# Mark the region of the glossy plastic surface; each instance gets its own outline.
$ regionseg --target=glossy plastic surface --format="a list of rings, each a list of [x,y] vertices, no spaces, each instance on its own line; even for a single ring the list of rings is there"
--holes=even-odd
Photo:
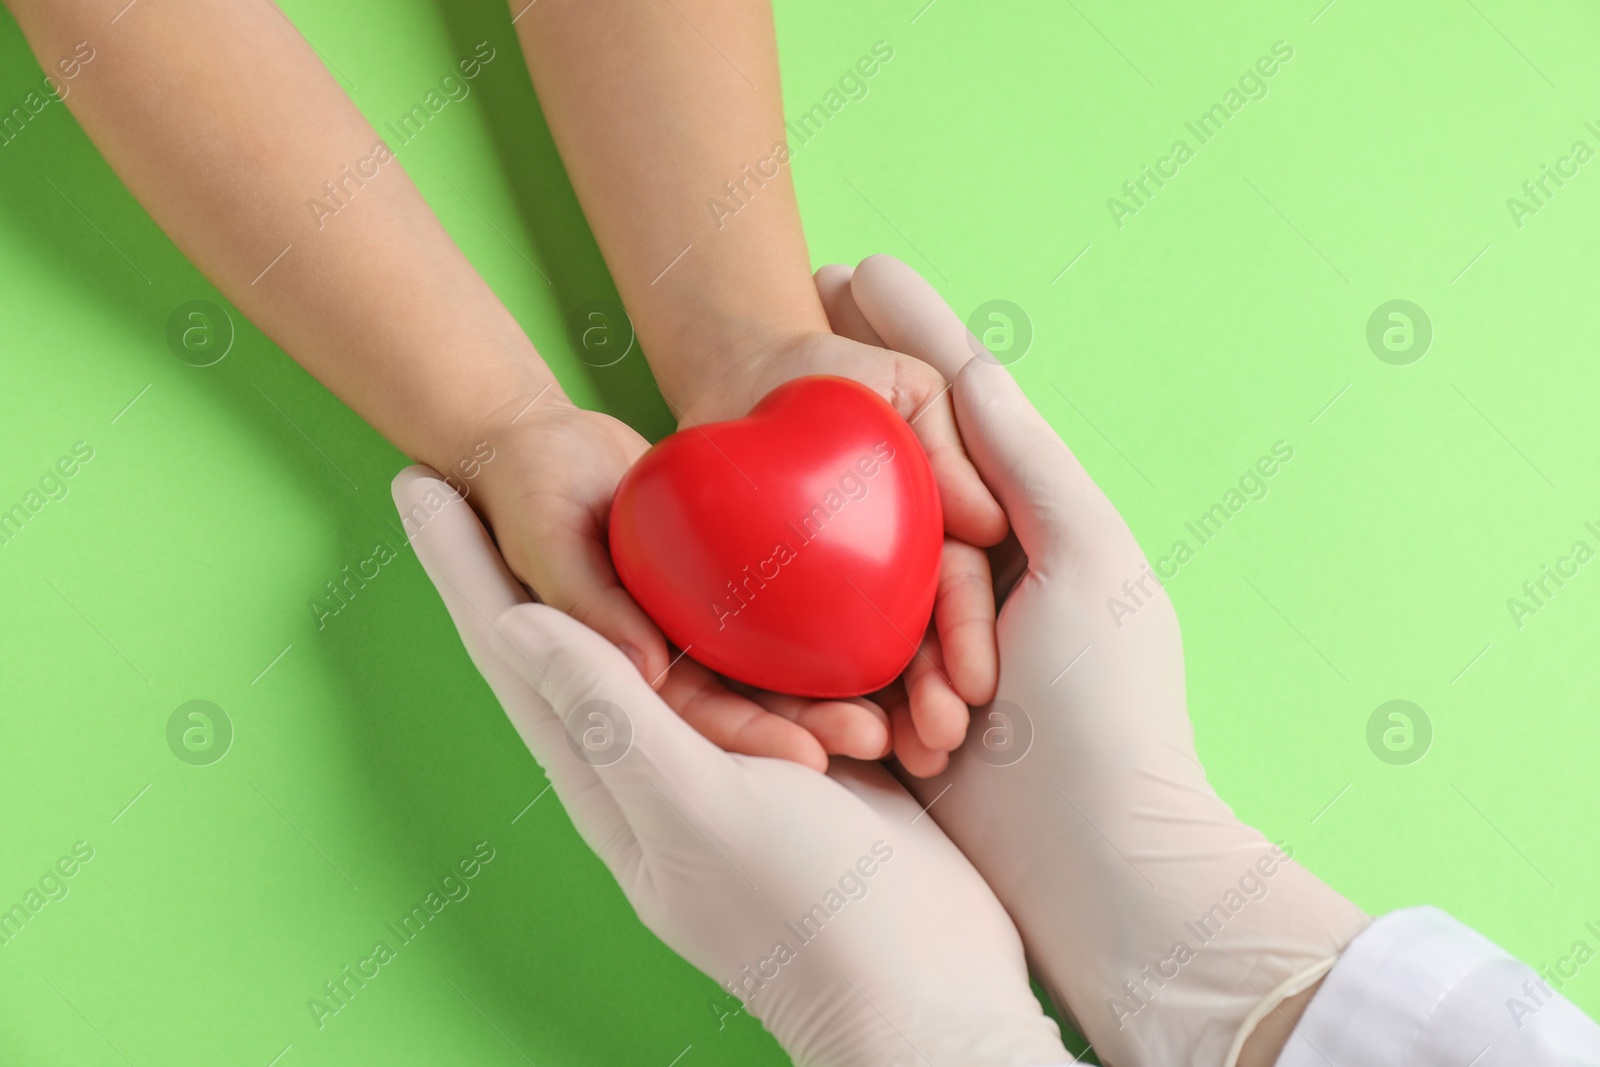
[[[618,487],[609,519],[610,551],[623,585],[675,645],[718,673],[762,688],[808,697],[841,697],[865,694],[888,684],[908,665],[929,622],[937,586],[944,525],[937,488],[926,456],[908,424],[876,392],[847,379],[819,376],[794,380],[773,391],[746,418],[681,430],[657,444],[628,472]]]

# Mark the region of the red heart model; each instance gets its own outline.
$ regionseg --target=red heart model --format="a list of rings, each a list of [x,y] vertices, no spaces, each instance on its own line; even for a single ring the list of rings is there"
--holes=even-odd
[[[915,653],[932,615],[944,533],[941,506],[931,466],[911,428],[876,392],[849,379],[818,375],[788,382],[766,396],[745,418],[681,430],[653,446],[622,478],[609,517],[609,548],[622,584],[671,642],[714,671],[760,688],[812,698],[852,697],[880,689],[899,675]]]

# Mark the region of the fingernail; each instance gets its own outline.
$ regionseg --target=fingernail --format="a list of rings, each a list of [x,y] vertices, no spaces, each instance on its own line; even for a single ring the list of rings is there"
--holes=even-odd
[[[642,677],[646,675],[646,657],[640,649],[630,643],[620,643],[619,647],[634,665]]]

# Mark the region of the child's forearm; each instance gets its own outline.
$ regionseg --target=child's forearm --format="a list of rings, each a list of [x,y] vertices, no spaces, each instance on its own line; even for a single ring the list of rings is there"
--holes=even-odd
[[[165,0],[128,6],[126,0],[7,0],[46,71],[85,41],[95,57],[71,81],[66,103],[118,175],[170,237],[243,313],[399,448],[438,467],[454,463],[475,421],[520,397],[537,395],[554,381],[519,326],[450,240],[402,169],[308,44],[268,0]],[[542,402],[562,398],[555,386]]]
[[[544,113],[578,195],[663,390],[680,412],[691,407],[728,364],[785,334],[829,328],[813,283],[788,164],[771,5],[760,0],[674,0],[670,3],[600,0],[553,6],[510,0]]]

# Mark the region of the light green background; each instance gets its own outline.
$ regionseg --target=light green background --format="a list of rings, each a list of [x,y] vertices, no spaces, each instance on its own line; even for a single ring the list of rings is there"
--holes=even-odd
[[[1026,308],[1036,341],[1015,371],[1157,558],[1278,439],[1295,457],[1170,583],[1187,638],[1192,716],[1212,780],[1237,809],[1370,911],[1439,904],[1536,965],[1556,961],[1600,918],[1596,698],[1600,563],[1589,564],[1519,629],[1505,602],[1600,520],[1596,269],[1600,163],[1590,163],[1519,229],[1505,202],[1600,120],[1599,12],[1573,0],[1532,11],[1506,0],[1397,6],[1362,0],[1183,4],[784,1],[779,16],[788,115],[802,112],[880,39],[895,56],[794,160],[815,263],[891,251],[923,271],[962,314],[994,297]],[[10,1064],[659,1064],[777,1064],[783,1057],[751,1019],[713,1014],[731,1001],[648,935],[566,820],[545,782],[464,655],[430,584],[407,551],[319,633],[306,602],[380,541],[399,547],[387,487],[403,458],[245,322],[222,363],[194,369],[168,352],[164,325],[182,301],[219,298],[131,199],[62,107],[53,105],[0,152],[0,507],[10,507],[79,439],[96,457],[0,554],[0,907],[9,907],[80,839],[95,856],[0,954],[0,1061]],[[504,7],[491,0],[292,0],[286,9],[379,128],[405,111],[481,39],[499,51],[473,88],[399,153],[403,166],[581,403],[606,407],[656,437],[670,426],[637,352],[609,370],[586,369],[566,340],[565,313],[613,290],[542,122]],[[496,850],[472,886],[320,1031],[305,1003],[481,840]],[[1295,57],[1121,229],[1105,203],[1280,39]],[[224,707],[237,733],[222,761],[199,768],[175,759],[164,734],[173,709],[197,697]],[[1381,363],[1364,341],[1368,315],[1397,297],[1424,307],[1436,331],[1430,351],[1409,367]],[[1425,759],[1393,767],[1367,747],[1367,717],[1391,698],[1417,702],[1435,730]],[[40,74],[10,19],[0,22],[0,108],[19,104]],[[1600,1010],[1599,964],[1566,984],[1574,1001]]]

